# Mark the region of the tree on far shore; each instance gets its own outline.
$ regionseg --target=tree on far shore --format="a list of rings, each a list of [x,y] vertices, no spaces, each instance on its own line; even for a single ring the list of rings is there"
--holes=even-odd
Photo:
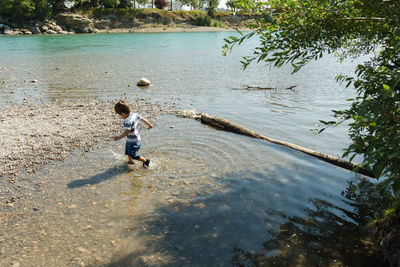
[[[205,0],[177,0],[183,5],[185,5],[190,7],[190,10],[199,9],[199,8],[203,8],[205,4]]]
[[[237,11],[238,7],[238,0],[228,0],[226,3],[226,7],[230,9],[231,11],[235,13]]]
[[[64,0],[0,0],[0,14],[11,20],[15,22],[24,22],[32,20],[43,20],[51,16],[55,12],[65,9]]]
[[[219,0],[207,0],[207,4],[206,9],[207,13],[210,17],[214,17],[214,15],[217,9],[219,4]]]

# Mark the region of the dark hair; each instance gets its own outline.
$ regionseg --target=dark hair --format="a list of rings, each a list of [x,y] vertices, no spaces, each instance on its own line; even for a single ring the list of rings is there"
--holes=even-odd
[[[116,113],[118,114],[127,113],[125,114],[130,114],[130,107],[128,103],[122,100],[121,100],[116,104],[115,104],[114,108]]]

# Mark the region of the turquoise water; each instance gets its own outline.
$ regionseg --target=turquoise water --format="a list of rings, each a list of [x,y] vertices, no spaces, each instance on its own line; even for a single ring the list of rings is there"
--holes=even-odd
[[[351,252],[343,253],[337,240],[346,239],[346,234],[339,231],[344,224],[350,230],[357,223],[351,216],[355,203],[340,195],[347,186],[347,181],[356,178],[354,174],[290,149],[232,134],[213,130],[195,121],[161,115],[157,120],[157,128],[143,134],[143,151],[153,159],[153,167],[147,171],[137,168],[128,172],[116,153],[123,150],[123,144],[114,145],[106,142],[98,146],[93,153],[72,156],[58,168],[51,168],[38,174],[36,179],[54,182],[54,190],[47,193],[49,199],[79,200],[76,214],[63,217],[62,224],[84,221],[78,228],[89,224],[94,226],[99,220],[98,209],[88,209],[96,203],[112,202],[109,215],[101,210],[104,221],[113,221],[112,226],[97,225],[92,237],[97,240],[85,246],[111,257],[102,260],[103,264],[130,266],[158,264],[170,266],[236,266],[256,264],[284,265],[291,261],[289,256],[301,259],[300,265],[333,265],[337,262],[348,264],[360,263],[363,256],[353,258]],[[221,56],[222,39],[234,33],[221,32],[130,34],[105,34],[54,36],[0,37],[0,74],[1,104],[31,98],[40,101],[75,99],[82,101],[86,99],[148,98],[154,101],[171,101],[181,107],[224,117],[272,138],[290,142],[329,154],[340,155],[348,142],[346,124],[314,137],[310,131],[319,120],[330,119],[331,110],[345,108],[348,104],[345,100],[355,95],[353,91],[337,84],[334,80],[335,74],[352,72],[356,63],[350,61],[340,65],[333,56],[328,55],[318,62],[312,62],[296,75],[290,75],[290,68],[273,69],[261,64],[251,66],[243,72],[240,63],[241,56],[248,55],[257,40],[251,40],[226,57]],[[50,218],[49,230],[65,238],[64,247],[71,247],[83,240],[70,237],[71,226],[56,228],[61,220],[53,216],[56,211],[49,209],[43,212],[43,218]],[[101,247],[101,238],[107,231],[113,238],[120,241],[114,250]],[[135,84],[143,76],[151,80],[152,86],[145,89],[136,88]],[[277,90],[244,90],[246,86],[277,87]],[[43,257],[51,257],[63,250],[61,245]],[[97,262],[93,258],[87,256],[86,262]],[[298,86],[293,90],[283,89],[293,85]],[[50,238],[42,244],[57,242]],[[148,257],[158,258],[154,264]],[[143,241],[144,249],[136,243]],[[61,266],[69,260],[62,259]],[[324,226],[318,230],[318,222]]]
[[[223,116],[271,137],[288,141],[327,153],[339,155],[348,143],[346,139],[346,128],[336,128],[320,136],[314,137],[310,131],[319,120],[330,120],[331,109],[339,109],[348,106],[346,100],[354,95],[351,89],[345,89],[334,81],[335,74],[352,72],[356,63],[339,64],[334,56],[327,56],[320,61],[311,63],[296,75],[290,75],[289,68],[271,69],[262,64],[251,66],[243,72],[240,63],[241,56],[248,55],[251,48],[256,45],[256,40],[252,40],[245,45],[235,49],[231,55],[223,58],[221,51],[224,38],[235,33],[219,32],[206,33],[121,34],[11,37],[0,37],[0,48],[2,52],[0,66],[7,66],[6,70],[0,73],[0,79],[6,82],[0,88],[20,88],[13,93],[2,96],[3,101],[19,100],[25,96],[39,97],[44,100],[66,98],[100,98],[104,99],[124,96],[131,97],[142,96],[163,99],[179,98],[180,107]],[[253,86],[285,88],[297,84],[296,90],[274,90],[270,91],[240,90],[248,85]],[[147,77],[153,84],[149,89],[140,90],[134,84],[142,77]],[[38,83],[29,83],[36,79]]]

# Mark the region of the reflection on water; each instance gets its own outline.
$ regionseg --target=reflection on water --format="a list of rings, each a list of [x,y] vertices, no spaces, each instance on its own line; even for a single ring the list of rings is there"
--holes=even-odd
[[[202,199],[188,203],[177,203],[155,210],[155,216],[145,224],[147,239],[143,238],[143,230],[131,235],[124,241],[108,266],[145,266],[153,264],[161,264],[165,266],[382,266],[376,250],[372,246],[368,230],[361,228],[368,223],[368,217],[361,218],[359,214],[321,199],[309,199],[313,206],[305,209],[305,215],[289,217],[282,210],[277,210],[267,203],[255,203],[244,195],[234,186],[228,191],[215,193]],[[351,202],[351,206],[364,209],[365,212],[371,211],[373,196],[362,195],[364,202],[356,202],[356,199],[345,199],[344,202]],[[372,184],[361,181],[362,190],[377,193]],[[141,240],[140,250],[135,244]],[[254,185],[264,186],[256,181]],[[236,175],[229,173],[229,178]],[[351,184],[347,190],[352,190]]]
[[[383,207],[383,199],[373,183],[358,178],[350,180],[347,188],[341,193],[347,198],[343,201],[350,205],[354,210],[345,209],[320,199],[310,199],[314,207],[306,209],[307,214],[303,217],[289,217],[287,222],[280,225],[278,231],[272,232],[273,238],[265,242],[262,249],[258,252],[244,250],[239,247],[235,247],[233,260],[234,266],[362,266],[384,266],[388,263],[381,262],[382,257],[372,243],[369,230],[364,227],[374,218],[373,211],[379,206]],[[276,251],[275,255],[270,255],[269,251]],[[344,218],[336,214],[345,214]]]

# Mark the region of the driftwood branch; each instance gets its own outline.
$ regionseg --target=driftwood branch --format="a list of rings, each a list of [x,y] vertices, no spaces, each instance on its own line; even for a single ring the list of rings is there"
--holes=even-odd
[[[222,118],[214,116],[209,115],[205,113],[201,113],[201,122],[216,128],[227,131],[232,132],[250,137],[267,141],[276,144],[288,147],[302,152],[325,161],[332,164],[370,177],[374,177],[371,172],[357,165],[330,155],[311,150],[297,145],[282,141],[274,139],[264,136],[246,128]]]
[[[247,85],[246,88],[246,89],[250,89],[265,90],[277,90],[278,88],[271,87],[267,87],[251,86]],[[292,85],[294,86],[290,86],[286,88],[281,88],[287,90],[292,90],[298,86],[296,85]]]

